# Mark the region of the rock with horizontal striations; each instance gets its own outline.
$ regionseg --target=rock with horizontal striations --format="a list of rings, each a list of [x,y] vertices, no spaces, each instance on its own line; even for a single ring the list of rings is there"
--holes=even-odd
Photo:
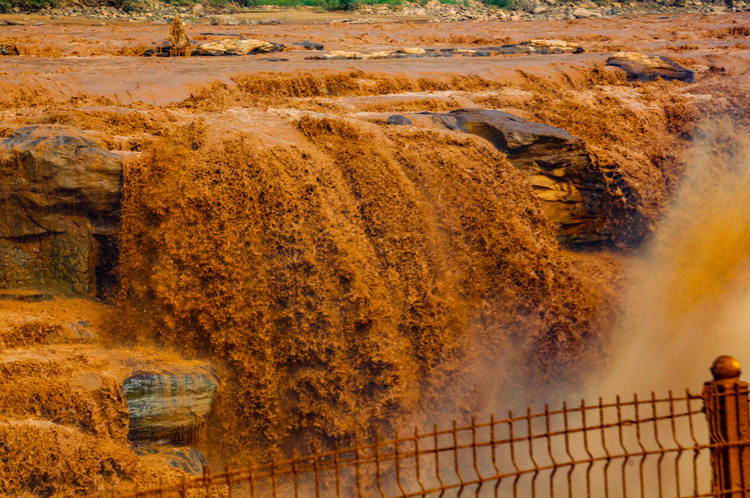
[[[122,391],[130,411],[130,440],[155,440],[166,439],[176,441],[189,440],[205,423],[210,413],[219,384],[218,376],[212,368],[207,365],[168,366],[146,365],[133,371],[129,377],[123,382]]]
[[[268,53],[282,50],[283,46],[259,40],[250,39],[246,40],[229,39],[202,44],[197,48],[197,53],[201,55],[212,55],[216,56],[227,55],[244,55],[258,53]]]
[[[59,126],[32,126],[17,130],[0,142],[0,289],[18,289],[51,291],[65,295],[93,295],[96,291],[95,268],[98,255],[98,244],[93,234],[108,232],[115,223],[121,192],[122,164],[118,156],[101,148],[85,133]]]
[[[509,161],[526,173],[529,180],[541,201],[550,220],[560,226],[559,235],[563,240],[574,243],[592,243],[608,239],[610,235],[601,231],[609,212],[605,201],[606,193],[601,176],[592,166],[592,161],[584,141],[571,135],[565,130],[544,124],[534,123],[498,110],[472,109],[461,109],[447,114],[435,115],[433,120],[450,129],[477,135],[489,141],[499,150],[507,154]]]
[[[644,54],[632,52],[619,52],[608,58],[606,65],[621,68],[627,73],[628,79],[642,81],[654,81],[658,78],[665,80],[676,80],[688,82],[693,82],[695,79],[693,71],[682,66],[665,56]]]
[[[142,457],[149,462],[157,461],[170,467],[178,469],[193,475],[202,475],[204,466],[208,465],[202,453],[198,450],[192,447],[186,446],[174,447],[176,446],[152,445],[146,445],[135,448],[134,453]]]

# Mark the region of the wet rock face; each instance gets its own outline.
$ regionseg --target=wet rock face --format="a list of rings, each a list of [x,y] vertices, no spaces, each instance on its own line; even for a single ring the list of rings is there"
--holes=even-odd
[[[571,135],[566,131],[552,126],[530,122],[502,111],[478,109],[462,109],[443,115],[436,115],[434,119],[448,128],[477,135],[489,141],[499,150],[507,154],[508,160],[528,175],[528,179],[541,200],[549,219],[560,226],[560,236],[563,240],[574,243],[590,243],[608,239],[610,235],[602,231],[607,213],[606,194],[602,179],[592,166],[592,162],[584,141]]]
[[[628,79],[642,81],[654,81],[658,78],[669,81],[674,80],[689,82],[695,82],[694,72],[678,64],[667,57],[658,55],[652,55],[630,52],[619,52],[608,58],[606,65],[620,68],[627,73]]]
[[[134,440],[160,440],[183,441],[190,440],[193,434],[203,426],[209,416],[219,383],[218,377],[209,366],[175,367],[166,368],[154,367],[135,371],[123,382],[122,391],[130,412],[130,430],[129,439]]]
[[[202,474],[204,466],[208,465],[202,453],[197,449],[187,446],[181,447],[154,445],[147,445],[136,448],[134,452],[138,455],[149,457],[150,460],[158,460],[170,467],[181,470],[189,474],[198,475]]]
[[[95,271],[98,247],[94,234],[108,232],[115,223],[114,215],[119,203],[121,186],[122,166],[118,156],[103,149],[82,133],[59,126],[34,126],[19,129],[0,142],[0,288],[37,289],[49,290],[66,295],[91,295],[96,292]]]

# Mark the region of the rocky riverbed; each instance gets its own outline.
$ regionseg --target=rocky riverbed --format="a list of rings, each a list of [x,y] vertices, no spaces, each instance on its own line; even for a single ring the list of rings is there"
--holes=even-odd
[[[691,140],[708,137],[701,125],[707,117],[728,120],[714,140],[719,151],[749,124],[750,18],[743,5],[656,5],[664,13],[640,15],[632,5],[572,5],[550,2],[512,13],[429,3],[391,11],[375,8],[342,18],[292,18],[301,12],[223,13],[173,7],[138,18],[106,9],[0,16],[12,23],[0,26],[0,389],[0,471],[7,494],[89,494],[111,487],[179,480],[184,472],[291,452],[439,421],[440,417],[465,417],[527,401],[503,395],[525,364],[534,364],[535,382],[553,383],[562,392],[607,359],[607,340],[618,313],[627,262],[657,230],[689,160]],[[178,12],[185,37],[169,32]]]

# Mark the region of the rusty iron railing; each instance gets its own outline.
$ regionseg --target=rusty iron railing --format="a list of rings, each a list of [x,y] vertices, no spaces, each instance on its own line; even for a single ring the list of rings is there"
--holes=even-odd
[[[713,364],[714,380],[706,383],[702,394],[655,396],[623,400],[618,396],[614,402],[585,403],[540,411],[519,415],[509,412],[507,417],[460,425],[404,434],[396,433],[392,439],[357,443],[350,447],[320,451],[259,465],[252,464],[215,474],[205,467],[203,475],[153,489],[111,495],[126,498],[158,496],[220,496],[260,498],[356,497],[360,498],[461,497],[601,498],[694,497],[741,498],[750,492],[750,420],[748,416],[748,384],[739,381],[739,364],[732,357],[721,357]]]

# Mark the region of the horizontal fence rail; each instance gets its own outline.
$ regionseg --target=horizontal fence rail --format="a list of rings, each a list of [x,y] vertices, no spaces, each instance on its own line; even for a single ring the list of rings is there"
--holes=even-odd
[[[587,404],[582,401],[578,406],[533,413],[530,409],[523,415],[509,413],[508,417],[459,426],[454,422],[450,428],[401,434],[387,440],[377,440],[291,458],[212,474],[205,468],[203,476],[149,490],[143,490],[114,496],[127,497],[170,496],[192,496],[191,490],[218,491],[227,496],[272,497],[292,497],[355,496],[360,498],[486,496],[565,498],[581,497],[644,498],[648,496],[693,497],[713,496],[709,460],[711,449],[721,445],[709,441],[702,396],[688,392],[683,396],[652,397],[624,401],[618,397],[614,403]]]
[[[320,451],[314,447],[313,454],[272,461],[212,474],[206,466],[203,475],[152,489],[110,494],[121,498],[211,496],[262,498],[321,498],[325,497],[388,498],[434,497],[517,498],[703,498],[750,498],[750,410],[747,384],[739,380],[739,363],[732,357],[719,357],[712,368],[715,380],[706,383],[701,394],[655,396],[622,400],[619,396],[612,403],[581,401],[579,405],[519,414],[509,413],[506,417],[459,425],[454,421],[449,428],[397,433],[388,440],[356,441],[354,446]]]

